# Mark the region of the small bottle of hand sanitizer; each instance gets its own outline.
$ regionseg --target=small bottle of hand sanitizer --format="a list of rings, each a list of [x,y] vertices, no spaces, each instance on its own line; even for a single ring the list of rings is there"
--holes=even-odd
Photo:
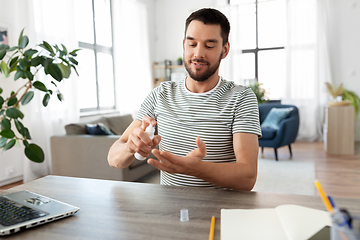
[[[145,130],[145,131],[148,135],[151,140],[154,138],[155,127],[150,124]],[[140,160],[144,160],[147,158],[142,156],[138,153],[134,153],[136,154],[134,155],[136,159]]]

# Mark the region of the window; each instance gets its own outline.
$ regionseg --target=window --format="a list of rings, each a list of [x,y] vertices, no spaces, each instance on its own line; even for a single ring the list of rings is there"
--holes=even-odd
[[[242,68],[242,79],[256,79],[267,90],[269,99],[281,99],[285,90],[286,66],[286,54],[285,50],[286,38],[286,0],[229,0],[229,4],[237,6],[237,15],[236,19],[239,30],[239,35],[238,39],[241,50],[240,61]]]
[[[116,108],[114,71],[113,48],[112,20],[111,13],[111,0],[74,0],[75,8],[76,39],[79,43],[79,46],[82,50],[78,52],[79,68],[79,77],[78,100],[80,112],[89,112],[107,110],[111,110]]]

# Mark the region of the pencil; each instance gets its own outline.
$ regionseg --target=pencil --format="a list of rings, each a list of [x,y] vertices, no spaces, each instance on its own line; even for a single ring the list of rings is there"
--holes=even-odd
[[[319,193],[321,197],[328,212],[333,213],[333,209],[329,200],[327,196],[322,188],[320,184],[316,179],[315,181],[315,185],[318,190]]]
[[[209,240],[213,240],[214,238],[215,223],[215,217],[213,216],[212,215],[211,224],[209,236]]]

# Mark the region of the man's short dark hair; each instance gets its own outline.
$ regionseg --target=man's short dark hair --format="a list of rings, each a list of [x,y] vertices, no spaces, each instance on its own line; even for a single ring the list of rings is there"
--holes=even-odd
[[[230,30],[230,24],[226,16],[218,10],[209,8],[204,8],[194,12],[186,19],[185,28],[185,38],[186,36],[187,29],[191,21],[195,20],[200,21],[205,24],[218,25],[220,25],[221,29],[221,36],[223,40],[223,45],[224,45],[228,42],[228,38]]]

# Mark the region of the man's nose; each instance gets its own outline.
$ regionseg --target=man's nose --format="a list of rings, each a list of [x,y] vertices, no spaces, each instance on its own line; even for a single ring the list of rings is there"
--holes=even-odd
[[[198,45],[195,49],[194,56],[196,58],[204,58],[205,54],[205,48],[201,46]]]

